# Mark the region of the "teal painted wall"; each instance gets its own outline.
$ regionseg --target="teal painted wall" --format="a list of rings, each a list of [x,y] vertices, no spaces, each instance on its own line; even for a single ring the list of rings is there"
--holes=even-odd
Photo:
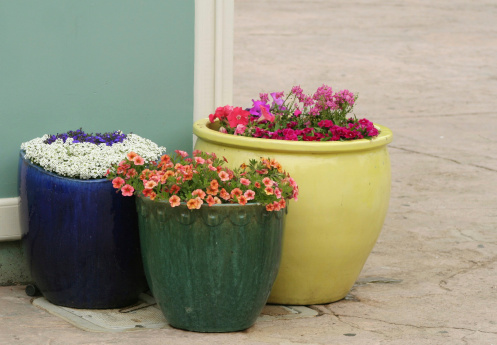
[[[20,143],[45,134],[54,134],[81,127],[86,131],[97,132],[120,130],[135,133],[167,147],[168,152],[178,149],[192,151],[194,35],[194,0],[176,1],[152,0],[143,1],[129,0],[90,0],[86,1],[66,0],[0,0],[0,158],[0,198],[17,197],[17,162]]]

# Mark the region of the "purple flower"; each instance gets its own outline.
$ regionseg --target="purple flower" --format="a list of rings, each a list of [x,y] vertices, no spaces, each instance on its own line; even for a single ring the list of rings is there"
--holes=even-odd
[[[260,117],[261,115],[261,107],[264,107],[268,112],[270,111],[270,107],[267,103],[262,101],[258,101],[252,100],[253,104],[253,106],[250,110],[250,114],[256,117]]]

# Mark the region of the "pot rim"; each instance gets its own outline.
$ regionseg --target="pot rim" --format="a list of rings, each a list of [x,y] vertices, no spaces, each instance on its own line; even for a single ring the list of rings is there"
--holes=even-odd
[[[29,159],[25,158],[25,151],[21,150],[20,151],[20,158],[27,164],[31,167],[52,177],[71,181],[76,181],[84,183],[97,183],[112,182],[108,180],[106,179],[108,178],[88,179],[81,179],[65,176],[60,175],[54,172],[49,171],[35,164]]]
[[[203,208],[222,207],[264,207],[264,205],[260,203],[248,203],[244,205],[239,204],[223,203],[221,204],[214,204],[213,206],[209,206],[206,204],[202,206],[197,210],[202,210]],[[151,200],[151,199],[140,194],[137,194],[136,197],[141,200],[146,202],[159,203],[170,205],[169,201],[167,200]],[[187,206],[187,202],[180,202],[180,206]]]
[[[393,140],[393,132],[388,128],[378,124],[373,124],[381,132],[378,136],[372,139],[360,139],[348,141],[316,142],[293,141],[243,137],[222,133],[212,129],[212,125],[207,117],[196,121],[193,125],[193,133],[204,140],[234,147],[248,148],[258,150],[267,150],[289,152],[309,152],[313,153],[342,152],[364,150],[368,150],[387,145]]]

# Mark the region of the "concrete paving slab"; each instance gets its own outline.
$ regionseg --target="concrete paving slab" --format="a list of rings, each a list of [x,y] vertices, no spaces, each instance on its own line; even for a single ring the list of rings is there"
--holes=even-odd
[[[246,331],[224,334],[201,334],[171,329],[147,330],[122,334],[96,334],[83,331],[33,306],[21,287],[0,287],[0,344],[86,344],[290,344],[407,345],[412,344],[497,345],[497,104],[497,6],[493,1],[443,0],[429,2],[414,0],[339,0],[285,1],[235,0],[234,104],[245,107],[261,92],[286,90],[297,84],[310,91],[325,83],[359,93],[356,114],[392,128],[395,140],[389,147],[392,165],[392,188],[390,208],[380,237],[359,278],[370,282],[356,285],[347,299],[332,304],[312,307],[320,316],[309,318],[260,322]],[[376,276],[399,282],[393,284],[374,280]]]

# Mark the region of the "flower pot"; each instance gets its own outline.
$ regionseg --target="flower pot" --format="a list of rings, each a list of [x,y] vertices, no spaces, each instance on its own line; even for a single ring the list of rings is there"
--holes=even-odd
[[[217,132],[207,118],[196,122],[193,130],[198,139],[194,148],[227,157],[230,166],[236,167],[246,160],[261,157],[269,157],[277,159],[298,183],[300,192],[298,202],[291,201],[284,239],[281,266],[268,303],[302,305],[329,303],[344,298],[355,282],[380,233],[389,203],[391,176],[387,144],[392,141],[392,132],[384,126],[377,126],[381,131],[380,135],[372,140],[357,140],[341,142],[299,142],[241,137]]]
[[[26,160],[22,151],[19,162],[20,213],[22,240],[32,277],[36,285],[47,300],[54,304],[68,307],[90,309],[116,308],[133,304],[138,300],[138,296],[147,287],[141,261],[137,220],[134,198],[126,198],[116,194],[111,182],[105,179],[83,180],[68,178],[46,171]]]
[[[239,205],[235,204],[225,204],[210,206],[204,205],[198,210],[188,210],[185,204],[172,208],[168,202],[151,200],[143,197],[137,197],[137,204],[142,252],[146,275],[150,288],[168,323],[175,328],[201,332],[227,332],[245,329],[253,325],[265,304],[276,276],[280,260],[284,215],[285,211],[267,212],[264,206],[256,204]]]

